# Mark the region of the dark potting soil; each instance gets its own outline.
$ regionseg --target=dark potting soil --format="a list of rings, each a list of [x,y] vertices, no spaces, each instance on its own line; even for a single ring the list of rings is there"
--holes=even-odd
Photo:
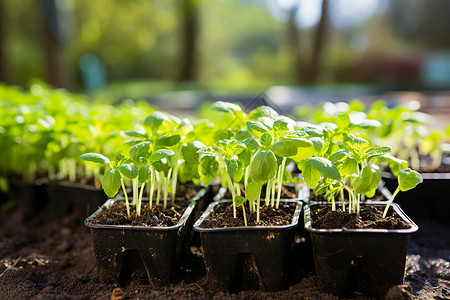
[[[82,224],[81,220],[72,215],[62,219],[54,220],[50,211],[46,210],[26,219],[21,212],[14,207],[0,214],[0,299],[46,299],[50,300],[65,299],[110,299],[114,289],[120,287],[127,299],[339,299],[319,291],[313,273],[309,273],[291,282],[288,289],[277,292],[266,292],[250,290],[237,293],[214,293],[209,290],[205,275],[206,271],[202,258],[201,248],[192,248],[190,253],[182,262],[177,270],[175,282],[157,289],[145,283],[141,278],[133,277],[127,282],[121,282],[114,284],[104,284],[99,281],[89,229]],[[406,266],[406,288],[396,286],[391,293],[392,297],[387,299],[410,299],[412,295],[424,299],[450,299],[450,226],[440,225],[429,220],[417,220],[420,230],[411,236]],[[361,295],[353,295],[354,299],[368,299]]]
[[[386,218],[381,217],[383,216],[384,206],[380,205],[361,205],[360,214],[344,212],[339,207],[334,212],[329,204],[312,210],[311,211],[312,228],[323,229],[339,229],[343,228],[352,229],[406,229],[411,228],[409,224],[400,218],[400,217],[391,206],[389,209]]]
[[[260,222],[256,223],[256,212],[250,214],[248,207],[246,208],[247,226],[282,226],[291,224],[297,203],[280,203],[279,208],[268,206],[261,206],[260,211]],[[213,212],[202,223],[202,228],[217,228],[236,227],[245,226],[242,207],[238,207],[236,210],[236,219],[233,215],[233,205],[228,203],[226,204],[218,204]]]
[[[94,224],[117,225],[126,225],[150,227],[167,227],[176,225],[189,204],[188,200],[180,203],[176,203],[175,205],[168,203],[166,209],[161,205],[153,205],[150,209],[148,203],[141,206],[141,215],[137,216],[135,206],[130,206],[130,216],[128,219],[125,201],[117,201],[107,209],[100,212],[90,221]]]

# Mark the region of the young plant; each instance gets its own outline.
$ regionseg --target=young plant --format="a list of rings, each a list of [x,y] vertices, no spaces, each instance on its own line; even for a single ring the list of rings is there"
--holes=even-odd
[[[379,167],[376,163],[385,162],[389,162],[393,169],[397,169],[400,174],[405,166],[406,168],[406,162],[400,160],[387,154],[391,151],[390,147],[381,147],[371,146],[369,141],[348,133],[344,129],[349,122],[349,118],[344,113],[341,117],[336,130],[322,132],[325,147],[322,147],[322,151],[316,152],[321,156],[304,159],[299,163],[299,167],[302,171],[302,175],[307,185],[311,188],[313,188],[316,195],[325,194],[325,197],[332,202],[332,210],[336,210],[335,197],[339,192],[342,203],[342,210],[345,211],[345,203],[344,190],[348,195],[348,213],[356,212],[358,215],[360,211],[360,202],[365,200],[365,197],[373,197],[381,179],[381,171]],[[406,178],[402,172],[404,178]]]
[[[396,195],[401,191],[407,191],[412,189],[416,187],[418,184],[423,182],[423,179],[421,175],[417,172],[408,168],[401,170],[398,174],[398,180],[399,184],[397,188],[388,202],[383,213],[383,218],[385,218],[387,214],[388,210]]]

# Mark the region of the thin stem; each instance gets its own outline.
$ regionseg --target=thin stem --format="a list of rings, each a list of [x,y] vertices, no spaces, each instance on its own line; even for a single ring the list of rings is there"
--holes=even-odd
[[[285,166],[287,158],[288,157],[284,157],[282,161],[279,177],[279,186],[277,198],[276,208],[280,207],[279,206],[281,194],[281,189],[283,182],[283,178]]]
[[[128,197],[125,186],[122,176],[121,178],[121,184],[123,191],[126,203],[127,213],[128,218],[130,218],[130,207]]]
[[[166,197],[166,193],[168,198],[169,187],[169,184],[170,180],[172,177],[173,168],[170,168],[167,176],[164,183],[164,194]],[[171,199],[172,203],[174,203],[174,199]]]
[[[156,205],[159,205],[160,201],[161,193],[162,180],[163,172],[160,172],[157,177],[157,192]]]
[[[164,176],[163,179],[163,185],[164,187],[163,194],[164,192],[163,197],[164,197],[163,200],[164,205],[163,206],[165,210],[167,208],[168,192],[169,192],[168,189],[168,179],[169,181],[168,177]]]
[[[141,209],[142,197],[145,185],[145,183],[143,183],[141,187],[138,200],[136,204],[136,212],[139,217],[141,214]]]
[[[151,176],[151,180],[149,184],[150,184],[149,201],[149,205],[150,209],[152,208],[152,204],[154,189],[155,181],[154,183],[155,177],[155,173],[156,172],[152,171]]]
[[[233,183],[230,176],[228,174],[228,187],[232,194],[233,211],[233,216],[234,218],[238,217],[236,215],[236,205],[234,201],[235,197],[235,192],[233,187]]]
[[[276,195],[275,186],[276,184],[274,179],[272,179],[271,182],[271,205],[274,206],[275,204],[275,193]]]
[[[345,213],[345,204],[344,193],[344,189],[341,188],[340,193],[340,197],[342,204],[342,208]]]
[[[249,174],[249,169],[250,165],[245,168],[244,183],[244,187],[247,186],[248,182]]]
[[[389,208],[395,197],[398,193],[400,190],[398,186],[397,188],[392,196],[389,200],[386,206],[382,217],[385,218],[389,209]]]
[[[271,190],[271,183],[272,179],[269,179],[269,180],[266,185],[266,190],[265,201],[265,205],[268,206],[269,206],[270,202]],[[272,207],[273,205],[275,203],[272,203]]]
[[[358,194],[357,198],[356,207],[357,213],[359,216],[360,212],[360,206],[361,194]]]
[[[133,179],[132,182],[133,192],[132,205],[137,205],[136,202],[137,202],[138,194],[138,184],[137,180]]]
[[[260,193],[262,192],[260,192],[257,200],[257,204],[255,205],[257,205],[256,209],[257,215],[257,221],[255,222],[259,223],[260,221]]]
[[[234,187],[236,194],[236,195],[241,196],[241,191],[239,183],[234,183]]]
[[[245,206],[243,203],[242,207],[244,222],[245,226],[247,227],[247,222],[246,213]]]
[[[332,211],[336,211],[335,197],[333,195],[332,198]]]

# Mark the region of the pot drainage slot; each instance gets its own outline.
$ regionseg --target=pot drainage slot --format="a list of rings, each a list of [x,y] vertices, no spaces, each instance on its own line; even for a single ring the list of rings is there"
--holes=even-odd
[[[147,283],[145,275],[146,273],[143,260],[139,251],[137,250],[126,250],[122,255],[122,262],[120,274],[119,279],[119,283],[122,285],[126,285],[133,281],[137,281],[142,284]]]
[[[240,253],[237,258],[231,282],[230,292],[235,293],[244,290],[262,290],[263,286],[260,274],[254,257],[249,253]]]

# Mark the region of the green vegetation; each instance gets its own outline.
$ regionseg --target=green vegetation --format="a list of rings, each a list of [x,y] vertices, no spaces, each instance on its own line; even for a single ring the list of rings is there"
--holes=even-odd
[[[82,97],[60,90],[51,90],[41,84],[34,84],[28,93],[13,87],[1,86],[0,93],[2,104],[0,127],[3,155],[0,163],[3,180],[16,178],[32,182],[42,176],[50,180],[89,181],[100,183],[108,197],[115,197],[121,189],[130,215],[130,205],[136,205],[136,214],[140,215],[144,192],[147,188],[150,208],[156,191],[156,205],[167,206],[169,199],[174,203],[178,183],[192,182],[206,186],[216,179],[229,189],[232,197],[234,217],[238,208],[242,209],[245,223],[248,210],[260,222],[260,207],[267,206],[278,208],[281,198],[281,185],[298,181],[285,167],[295,161],[301,171],[304,182],[318,195],[323,194],[336,210],[336,196],[341,198],[342,210],[359,214],[361,203],[368,197],[373,197],[381,179],[381,167],[387,164],[399,180],[399,186],[391,200],[401,191],[410,190],[423,180],[420,174],[408,168],[408,162],[390,155],[392,148],[385,143],[394,135],[401,135],[395,126],[383,129],[391,120],[375,117],[387,115],[388,108],[377,102],[365,113],[361,103],[355,100],[346,106],[346,111],[328,115],[330,106],[314,113],[320,123],[298,122],[279,114],[269,107],[260,106],[247,114],[239,105],[220,101],[202,106],[199,112],[200,118],[181,119],[168,113],[155,110],[147,104],[127,101],[118,106],[90,103]],[[435,133],[419,141],[424,147],[436,152],[441,135]],[[410,111],[405,108],[395,108],[396,116],[403,116]],[[417,118],[410,117],[400,122],[417,125]],[[132,189],[132,201],[128,199],[127,185]],[[265,199],[260,200],[264,188]]]

